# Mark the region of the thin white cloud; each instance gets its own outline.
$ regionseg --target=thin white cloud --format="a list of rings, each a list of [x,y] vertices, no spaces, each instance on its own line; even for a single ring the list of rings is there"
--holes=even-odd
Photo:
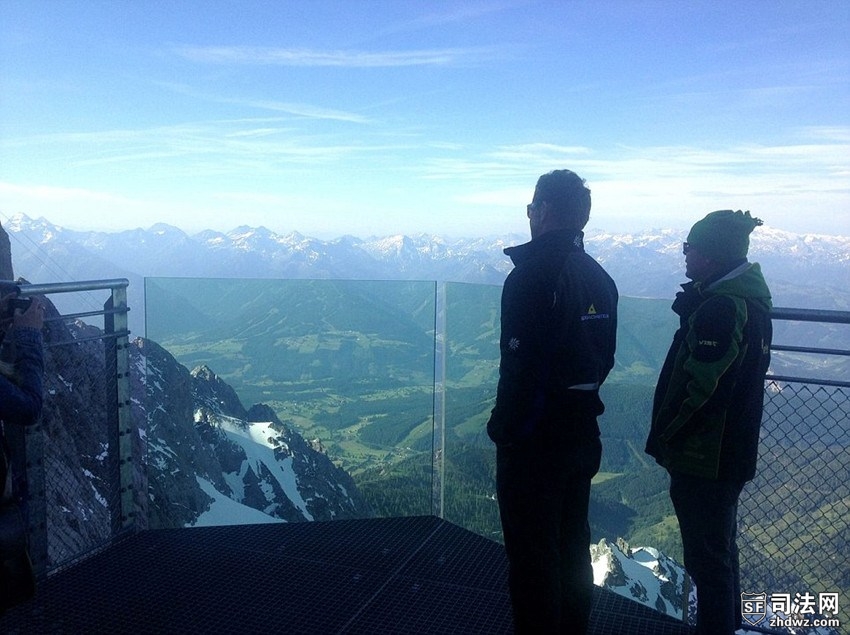
[[[806,222],[799,217],[799,210],[810,208],[815,200],[825,218],[840,213],[850,200],[850,186],[845,176],[850,170],[850,143],[817,143],[808,138],[808,144],[744,145],[723,149],[692,147],[620,147],[606,151],[535,144],[506,146],[472,159],[439,158],[428,163],[427,177],[447,183],[454,179],[466,179],[472,184],[453,199],[465,206],[520,211],[530,198],[536,176],[555,168],[570,168],[587,180],[593,193],[595,214],[604,224],[614,218],[635,223],[670,224],[672,219],[689,219],[694,213],[712,209],[748,207],[765,215],[773,224],[799,227]],[[828,139],[841,138],[843,129],[818,130]],[[816,228],[820,231],[829,231],[822,221]]]
[[[751,177],[764,175],[776,180],[776,175],[784,173],[827,177],[850,168],[850,143],[811,143],[760,145],[753,144],[726,148],[711,148],[684,146],[621,146],[604,150],[578,146],[562,146],[541,143],[503,146],[476,156],[433,158],[424,162],[424,172],[429,179],[454,179],[458,174],[473,175],[480,180],[503,180],[508,174],[526,180],[529,173],[563,167],[573,169],[586,178],[597,180],[694,178],[741,175]]]
[[[229,100],[219,99],[223,103],[229,103],[273,111],[283,112],[300,117],[315,119],[332,120],[356,123],[367,123],[369,119],[353,113],[303,104],[283,102],[272,100]]]
[[[818,140],[825,140],[837,142],[850,142],[850,127],[834,126],[808,126],[800,128],[798,132],[800,137]]]
[[[506,3],[489,0],[485,2],[468,2],[452,4],[444,11],[433,12],[405,21],[393,24],[378,31],[382,34],[394,34],[424,30],[430,30],[436,27],[443,27],[454,24],[460,24],[468,28],[480,18],[499,13],[515,7],[521,7],[528,2],[512,2]],[[421,8],[427,11],[431,7],[427,4],[423,4]]]
[[[256,138],[274,136],[284,134],[288,131],[284,128],[274,127],[263,127],[246,130],[237,131],[225,134],[226,137],[231,138]]]
[[[23,185],[5,182],[0,182],[0,199],[10,198],[37,201],[44,203],[63,203],[72,202],[76,203],[109,204],[125,206],[129,204],[136,204],[132,200],[122,196],[117,196],[106,192],[81,188],[73,188],[42,185]]]
[[[56,163],[65,169],[124,164],[143,163],[145,175],[165,170],[172,174],[177,172],[196,175],[221,173],[235,170],[270,171],[278,165],[290,163],[313,164],[334,162],[353,155],[373,158],[404,151],[412,145],[409,141],[402,144],[346,135],[341,136],[324,133],[311,134],[289,128],[268,126],[266,118],[199,122],[135,129],[121,129],[36,135],[0,140],[0,150],[33,152],[39,146],[50,148]]]
[[[309,104],[286,102],[274,100],[226,97],[204,93],[184,84],[159,82],[158,85],[176,93],[207,102],[240,106],[255,109],[285,113],[301,118],[340,121],[352,123],[369,123],[369,119],[356,113]]]
[[[441,66],[459,62],[466,63],[492,57],[496,49],[488,47],[452,48],[371,52],[358,50],[324,50],[245,46],[185,46],[176,49],[177,54],[188,60],[201,63],[214,64],[268,66],[373,68],[423,66]]]
[[[591,154],[591,149],[584,146],[568,146],[546,143],[530,143],[504,147],[491,153],[492,156],[509,160],[525,160],[531,157],[546,157],[550,159],[554,159],[569,158],[577,156],[585,156]]]
[[[508,205],[512,207],[520,207],[522,201],[526,200],[530,202],[530,193],[533,188],[533,183],[524,187],[502,188],[493,190],[474,192],[467,194],[456,196],[454,200],[465,205],[473,205],[491,207],[495,207]]]

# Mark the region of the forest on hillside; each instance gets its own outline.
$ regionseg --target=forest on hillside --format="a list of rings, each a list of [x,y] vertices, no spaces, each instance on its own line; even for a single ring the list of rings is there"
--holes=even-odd
[[[246,405],[262,402],[272,407],[282,421],[310,440],[318,438],[332,460],[347,470],[379,516],[397,516],[441,513],[446,519],[495,540],[501,540],[494,484],[495,454],[484,430],[493,402],[498,371],[499,286],[447,284],[442,298],[433,283],[298,280],[258,281],[153,279],[147,285],[148,334],[188,367],[204,363],[232,386]],[[847,542],[850,471],[850,401],[846,389],[768,384],[760,475],[744,492],[740,516],[743,570],[750,589],[850,590],[847,568],[835,565],[850,560]],[[681,560],[680,535],[667,493],[667,475],[643,450],[650,414],[654,382],[676,324],[667,301],[622,298],[620,308],[617,365],[602,391],[607,410],[600,420],[603,442],[603,465],[593,484],[590,517],[594,539],[623,537],[634,546],[649,545]]]

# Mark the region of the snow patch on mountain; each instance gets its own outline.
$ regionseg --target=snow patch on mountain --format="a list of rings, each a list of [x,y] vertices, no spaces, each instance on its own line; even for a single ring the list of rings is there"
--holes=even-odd
[[[197,475],[196,480],[200,488],[211,500],[208,510],[201,513],[195,521],[191,522],[186,526],[195,527],[254,524],[278,523],[287,521],[270,516],[260,511],[239,503],[218,491],[211,482]]]
[[[293,456],[278,457],[278,451],[282,445],[285,449],[285,442],[279,441],[279,433],[273,429],[272,422],[252,422],[245,425],[240,421],[225,417],[216,423],[229,439],[241,447],[246,456],[237,473],[230,473],[238,478],[229,479],[234,485],[238,484],[241,495],[244,499],[244,484],[248,470],[253,470],[255,474],[268,474],[267,478],[272,479],[281,487],[288,498],[308,521],[314,520],[299,489],[298,479],[293,469]],[[266,483],[262,488],[271,508],[275,505],[275,489],[271,483]]]
[[[652,547],[632,547],[621,538],[614,542],[604,539],[590,547],[594,581],[595,585],[607,589],[668,616],[695,624],[698,604],[698,590],[682,565]],[[832,627],[802,628],[790,626],[773,629],[769,632],[787,633],[791,635],[838,635],[838,631]],[[772,620],[777,617],[782,620],[798,618],[813,618],[812,614],[795,616],[774,613],[768,605],[763,618],[756,620],[760,629],[768,627]],[[738,635],[747,635],[766,631],[749,628],[745,627],[737,631]]]
[[[653,548],[645,547],[631,548],[623,539],[614,543],[604,539],[598,543],[590,546],[595,585],[608,589],[631,600],[638,602],[666,615],[682,619],[686,595],[691,586],[689,578],[682,565]]]

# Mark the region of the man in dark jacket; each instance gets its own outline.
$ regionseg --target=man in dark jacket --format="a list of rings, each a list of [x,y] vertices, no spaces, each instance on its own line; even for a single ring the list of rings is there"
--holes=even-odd
[[[685,566],[696,583],[698,603],[698,634],[731,635],[741,625],[740,588],[736,539],[738,498],[745,483],[755,476],[766,372],[769,365],[772,334],[770,293],[758,264],[747,262],[750,232],[763,223],[746,212],[724,210],[711,213],[693,226],[683,247],[686,260],[686,275],[690,280],[677,295],[672,307],[681,320],[660,375],[655,394],[651,428],[646,449],[671,475],[670,495],[679,521],[683,545]]]
[[[585,633],[591,608],[593,578],[589,551],[590,533],[587,517],[591,480],[600,467],[601,451],[597,418],[604,410],[598,389],[614,365],[618,293],[613,281],[599,264],[584,252],[582,230],[590,217],[590,191],[579,176],[565,169],[540,176],[532,202],[527,208],[532,241],[504,250],[516,265],[504,283],[501,308],[501,360],[496,402],[486,429],[497,447],[497,492],[509,570],[509,583],[516,633]]]

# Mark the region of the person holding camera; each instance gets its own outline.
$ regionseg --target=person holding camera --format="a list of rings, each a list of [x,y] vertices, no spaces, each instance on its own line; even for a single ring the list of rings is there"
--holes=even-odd
[[[43,360],[42,331],[44,316],[44,305],[37,299],[21,299],[14,292],[0,298],[0,389],[0,615],[9,607],[29,599],[35,593],[35,582],[27,548],[26,529],[19,502],[20,494],[13,481],[12,458],[6,435],[6,426],[17,425],[26,426],[36,423],[41,413],[43,402]],[[22,476],[15,473],[15,480]]]

